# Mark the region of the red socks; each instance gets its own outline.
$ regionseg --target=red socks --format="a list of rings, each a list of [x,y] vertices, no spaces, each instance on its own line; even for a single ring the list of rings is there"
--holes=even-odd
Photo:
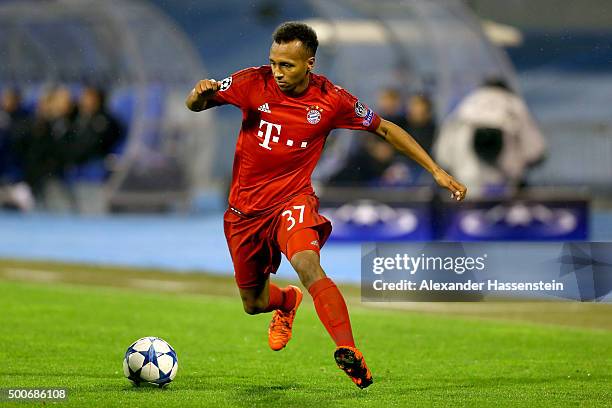
[[[308,289],[313,299],[316,311],[321,321],[337,346],[346,346],[355,347],[348,311],[343,297],[339,290],[332,280],[326,277],[315,282]]]
[[[343,297],[339,290],[332,280],[328,278],[324,278],[317,281],[308,288],[309,291],[312,296],[317,313],[321,321],[337,346],[346,346],[355,347],[348,311]],[[269,312],[277,309],[285,312],[289,312],[295,307],[296,297],[295,290],[289,287],[282,289],[271,283],[269,285],[269,303],[267,307],[263,312]]]
[[[263,312],[270,312],[278,309],[284,312],[290,312],[295,306],[296,299],[296,295],[295,290],[290,287],[284,288],[282,289],[275,285],[269,282],[269,303],[267,307]]]

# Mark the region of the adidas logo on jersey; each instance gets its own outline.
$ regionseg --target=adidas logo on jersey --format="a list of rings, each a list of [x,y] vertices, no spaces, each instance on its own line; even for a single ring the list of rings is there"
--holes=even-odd
[[[271,113],[271,111],[268,105],[268,103],[265,103],[259,107],[258,106],[258,110],[267,113]]]
[[[319,243],[318,240],[313,240],[310,244],[314,246],[319,247]]]

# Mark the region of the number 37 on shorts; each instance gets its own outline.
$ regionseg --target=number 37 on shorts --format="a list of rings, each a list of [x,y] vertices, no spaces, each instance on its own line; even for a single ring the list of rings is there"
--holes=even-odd
[[[295,227],[296,223],[301,224],[304,222],[304,213],[305,205],[293,205],[292,209],[288,209],[282,212],[281,216],[286,217],[287,222],[286,229],[288,231],[292,230]],[[296,212],[300,215],[294,218],[294,212]]]
[[[322,241],[325,241],[331,231],[331,224],[328,219],[318,213],[319,205],[318,199],[312,195],[301,195],[288,202],[280,214],[280,221],[277,229],[277,233],[279,237],[279,242],[283,242],[297,231],[308,228],[312,228],[318,231]]]
[[[287,244],[288,239],[297,232],[307,228],[315,230],[318,234],[320,247],[322,247],[331,232],[332,226],[328,219],[319,214],[319,201],[316,196],[304,194],[299,196],[288,202],[280,213],[280,220],[276,229],[277,241],[283,249]]]

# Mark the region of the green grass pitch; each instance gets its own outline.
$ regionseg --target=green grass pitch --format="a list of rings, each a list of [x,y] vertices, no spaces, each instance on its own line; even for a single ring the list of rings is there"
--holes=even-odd
[[[272,352],[267,345],[267,327],[270,315],[249,316],[243,313],[238,297],[156,292],[125,288],[90,286],[61,283],[40,283],[0,280],[0,387],[65,387],[69,389],[68,400],[56,406],[189,407],[244,406],[276,407],[497,406],[610,406],[612,402],[612,331],[512,321],[500,321],[370,308],[354,305],[351,316],[356,338],[373,372],[375,383],[367,390],[359,390],[334,364],[332,343],[316,316],[308,295],[296,318],[293,341],[282,352]],[[126,347],[138,338],[150,335],[164,338],[176,349],[179,359],[179,373],[167,389],[135,388],[122,376],[122,358]],[[0,406],[43,405],[39,402],[28,404],[0,402]]]

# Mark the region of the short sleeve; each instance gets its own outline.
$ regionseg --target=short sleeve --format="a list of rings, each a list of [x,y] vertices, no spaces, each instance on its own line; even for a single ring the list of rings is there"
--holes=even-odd
[[[242,70],[222,80],[220,89],[209,102],[208,107],[220,106],[223,105],[230,104],[242,109],[248,107],[248,96],[250,92],[250,88],[253,83],[253,76],[254,72],[253,68],[247,68],[249,69]]]
[[[377,129],[381,120],[379,116],[366,105],[358,100],[357,98],[345,90],[338,87],[335,89],[339,96],[338,105],[334,119],[333,128],[341,128],[359,130],[373,131]]]

